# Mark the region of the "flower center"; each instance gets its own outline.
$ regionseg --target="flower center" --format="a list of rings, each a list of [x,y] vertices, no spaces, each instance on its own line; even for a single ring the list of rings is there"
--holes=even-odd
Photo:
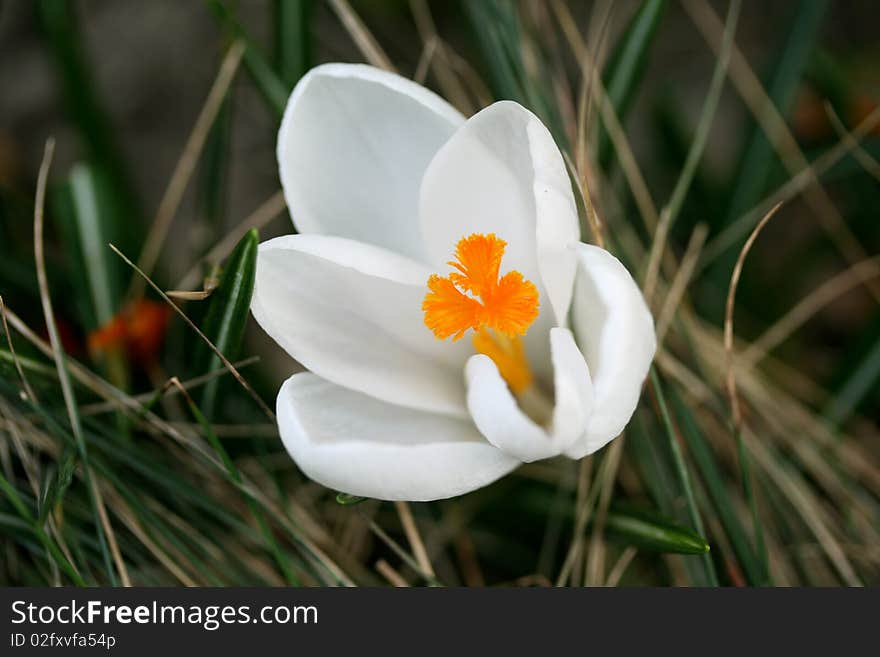
[[[536,286],[517,271],[511,271],[499,277],[499,271],[506,244],[494,234],[476,234],[460,239],[456,246],[455,260],[448,263],[457,270],[444,277],[434,274],[427,280],[429,291],[423,300],[424,322],[437,338],[459,340],[469,329],[475,331],[472,338],[475,350],[492,358],[511,390],[518,394],[526,390],[533,381],[520,337],[525,334],[539,314],[539,296]]]

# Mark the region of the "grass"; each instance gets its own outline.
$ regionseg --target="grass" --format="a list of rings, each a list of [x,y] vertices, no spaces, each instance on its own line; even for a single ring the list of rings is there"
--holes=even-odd
[[[140,206],[128,180],[135,165],[121,155],[88,58],[75,18],[80,6],[38,2],[43,45],[53,58],[69,121],[83,143],[82,161],[67,169],[51,163],[51,146],[31,185],[0,185],[0,536],[0,583],[7,585],[646,585],[653,586],[872,585],[880,575],[880,471],[876,417],[880,398],[880,332],[876,304],[880,272],[876,218],[862,209],[877,205],[880,110],[846,114],[862,92],[846,59],[827,49],[822,32],[835,13],[828,3],[805,0],[793,6],[777,53],[757,67],[742,50],[738,29],[753,7],[733,0],[723,18],[701,0],[598,3],[586,12],[579,2],[413,2],[379,9],[374,3],[300,0],[269,3],[273,42],[261,43],[229,2],[210,0],[202,9],[222,49],[211,87],[154,212]],[[360,54],[364,61],[420,78],[467,114],[496,98],[514,98],[543,117],[565,152],[581,209],[584,240],[607,246],[633,270],[657,319],[659,350],[635,417],[619,440],[579,463],[561,459],[530,464],[483,490],[455,499],[426,504],[384,503],[339,494],[306,480],[280,446],[271,406],[276,387],[246,334],[258,231],[287,213],[278,192],[244,218],[229,215],[230,144],[242,118],[235,97],[245,85],[255,89],[267,115],[277,122],[291,88],[328,42]],[[147,353],[83,348],[84,337],[143,297],[170,310],[163,349]],[[659,70],[652,54],[676,33],[689,35],[703,50],[708,79],[695,121],[682,110],[676,70]],[[168,234],[194,220],[202,212],[211,235],[203,252],[189,252],[183,277],[163,257]],[[828,124],[825,135],[802,134],[791,116],[804,85],[827,89],[834,106],[815,108]],[[370,31],[389,15],[414,28],[396,44]],[[634,143],[633,119],[651,114],[660,118],[647,126],[649,147]],[[728,133],[743,147],[706,162],[717,138]],[[181,201],[196,188],[196,211]],[[772,223],[758,222],[782,202]]]

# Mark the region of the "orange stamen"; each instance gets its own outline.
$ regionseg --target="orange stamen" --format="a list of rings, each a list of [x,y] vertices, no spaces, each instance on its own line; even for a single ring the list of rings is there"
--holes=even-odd
[[[468,329],[491,328],[511,338],[525,334],[539,314],[539,296],[536,286],[517,271],[512,271],[499,278],[499,271],[506,244],[494,234],[473,234],[458,241],[455,254],[456,260],[448,263],[458,270],[447,277],[432,275],[427,282],[429,290],[422,305],[425,323],[439,340],[453,336],[453,340],[459,340]]]
[[[438,340],[453,336],[453,340],[459,340],[468,329],[476,329],[479,325],[480,305],[478,301],[461,292],[449,278],[432,275],[428,281],[429,292],[424,299],[422,307],[425,313],[425,323],[434,333]]]
[[[483,328],[474,332],[472,339],[473,344],[478,353],[486,355],[493,360],[501,376],[515,394],[521,394],[530,387],[533,381],[533,376],[528,364],[523,343],[519,337],[510,338]]]
[[[429,290],[422,304],[425,324],[437,338],[459,340],[469,329],[474,331],[473,344],[477,352],[488,356],[494,361],[501,375],[514,393],[521,394],[531,386],[533,379],[520,338],[539,315],[539,295],[536,286],[517,271],[508,272],[499,278],[500,267],[506,243],[493,234],[473,234],[460,240],[456,245],[455,260],[448,263],[457,270],[446,277],[431,275],[427,283]]]

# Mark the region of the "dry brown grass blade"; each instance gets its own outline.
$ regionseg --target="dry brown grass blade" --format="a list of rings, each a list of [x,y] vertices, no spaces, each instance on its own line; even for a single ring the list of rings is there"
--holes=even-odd
[[[838,457],[853,477],[861,480],[870,490],[880,490],[880,471],[875,464],[877,459],[857,440],[843,433],[834,431],[803,402],[756,370],[739,369],[737,380],[752,400],[772,400],[771,410],[788,424],[790,435],[797,436],[808,435],[821,447]],[[709,380],[715,377],[722,379],[725,375],[724,365],[717,357],[723,338],[722,334],[714,325],[706,323],[689,312],[682,312],[682,320],[689,334],[693,339],[693,345],[705,369],[700,376],[691,372],[686,365],[670,356],[668,351],[658,354],[658,363],[663,367],[671,365],[669,373],[679,379],[690,395],[701,401],[695,391],[702,390],[703,379]],[[726,439],[719,446],[727,445],[727,429],[722,432]],[[705,394],[711,397],[713,392],[706,387]]]
[[[619,583],[625,572],[637,553],[637,548],[630,546],[624,550],[612,568],[605,583],[605,587],[616,587]]]
[[[578,171],[577,167],[572,161],[570,157],[567,153],[562,153],[572,179],[577,180],[580,184],[574,186],[584,206],[586,218],[596,245],[605,248],[604,226],[596,210],[595,205],[590,195],[589,187],[587,182],[588,176],[581,176]]]
[[[8,346],[17,372],[22,383],[24,393],[31,402],[38,403],[38,399],[23,371],[14,346],[12,341],[7,319],[6,308],[2,295],[0,295],[0,317],[2,317],[2,322]]]
[[[734,46],[729,68],[730,77],[741,96],[762,128],[790,175],[794,176],[803,171],[812,172],[809,162],[800,148],[782,116],[771,100],[758,77],[740,50]],[[853,265],[868,255],[841,215],[816,174],[811,176],[804,190],[805,198],[840,253]],[[715,54],[719,56],[723,24],[708,2],[693,0],[683,0],[682,5]],[[870,288],[875,297],[880,301],[880,285],[871,284]]]
[[[663,305],[659,313],[656,325],[657,345],[658,352],[662,347],[663,341],[675,314],[684,296],[686,290],[691,280],[708,234],[707,224],[701,223],[696,226],[691,235],[677,271],[671,283]]]
[[[836,112],[830,102],[826,100],[824,103],[825,110],[831,124],[838,136],[849,145],[854,156],[868,173],[880,183],[880,163],[858,143],[854,141]]]
[[[430,68],[438,47],[438,41],[434,38],[423,43],[422,52],[420,56],[414,73],[412,77],[413,81],[421,85],[425,85],[426,79]]]
[[[604,530],[613,489],[618,473],[626,436],[621,434],[612,444],[605,457],[607,461],[600,482],[600,491],[595,520],[592,529],[586,564],[585,585],[599,586],[604,580],[606,545],[605,546]]]
[[[687,154],[673,190],[661,211],[658,226],[652,237],[643,285],[644,294],[650,303],[653,298],[658,281],[661,263],[666,248],[669,232],[685,201],[692,182],[704,154],[726,79],[732,50],[735,46],[735,35],[742,3],[738,0],[731,0],[721,39],[720,47],[716,52],[717,59]]]
[[[238,69],[246,45],[239,41],[231,46],[220,67],[218,74],[186,143],[161,200],[155,217],[138,260],[138,267],[148,273],[153,271],[172,222],[197,164],[200,155],[225,97]],[[129,291],[128,298],[137,298],[143,294],[143,280],[134,276]]]
[[[880,256],[875,256],[856,264],[830,279],[812,292],[779,319],[750,344],[739,356],[739,367],[744,368],[753,367],[777,346],[783,342],[795,331],[826,306],[865,281],[880,276]]]
[[[408,502],[396,501],[395,505],[400,521],[417,563],[423,571],[432,577],[436,577],[426,549],[413,516]]]
[[[390,549],[423,579],[430,584],[437,584],[439,583],[435,575],[422,569],[415,557],[409,553],[402,547],[382,529],[375,520],[367,516],[363,511],[359,510],[359,515],[367,524],[372,533]]]
[[[18,423],[14,421],[14,415],[12,409],[0,398],[0,420],[4,429],[8,434],[11,443],[21,461],[28,482],[35,497],[39,499],[40,491],[40,461],[28,451],[19,428]],[[4,467],[9,481],[14,479],[11,462],[4,462]],[[0,445],[4,449],[8,447],[7,441],[2,441]]]
[[[733,425],[738,431],[742,425],[742,413],[739,406],[739,398],[736,392],[736,375],[733,368],[733,308],[736,301],[736,292],[745,259],[762,230],[778,211],[782,207],[782,203],[777,203],[761,220],[749,236],[739,253],[730,278],[730,284],[727,289],[727,301],[724,312],[724,357],[726,374],[724,379],[733,419]]]
[[[379,559],[375,564],[376,571],[386,579],[388,583],[395,587],[402,588],[410,587],[410,585],[400,573],[391,566],[388,562],[383,559]]]
[[[201,262],[218,263],[229,255],[244,235],[252,228],[259,229],[263,227],[280,215],[287,208],[283,193],[280,189],[254,210],[249,216],[233,229],[190,268],[178,283],[176,287],[181,290],[190,288],[199,282],[200,273],[200,266]]]
[[[807,167],[799,172],[770,194],[753,209],[730,224],[712,240],[706,246],[700,270],[715,259],[721,253],[730,247],[748,231],[756,214],[762,215],[775,204],[788,201],[804,191],[814,179],[820,177],[844,157],[851,153],[853,147],[880,124],[880,106],[874,110],[853,130],[848,133],[850,138],[841,140],[818,157]]]
[[[569,582],[575,569],[575,564],[581,560],[585,541],[585,531],[599,494],[600,488],[601,474],[594,482],[592,472],[594,459],[591,455],[581,461],[578,474],[575,505],[575,520],[573,536],[561,568],[555,583],[557,587],[564,586]],[[602,466],[600,473],[607,467],[607,460]]]
[[[124,499],[109,483],[105,481],[103,487],[114,512],[128,529],[155,558],[182,584],[187,587],[195,587],[200,585],[178,566],[178,562],[185,564],[186,560],[180,553],[176,554],[173,560],[168,552],[170,545],[163,549],[149,537]]]
[[[228,359],[198,327],[144,272],[111,243],[110,248],[141,277],[145,279],[146,283],[158,294],[211,349],[221,362],[257,404],[260,408],[271,420],[275,422],[275,414],[265,403]]]
[[[646,228],[653,234],[659,220],[657,208],[634,154],[623,126],[613,106],[608,97],[594,58],[586,46],[578,28],[566,4],[560,0],[554,0],[552,5],[558,22],[582,71],[582,75],[592,80],[591,84],[599,112],[615,150],[622,170],[626,178]]]
[[[589,78],[581,75],[582,80],[578,98],[576,117],[575,161],[584,178],[583,183],[586,187],[588,181],[595,179],[594,169],[598,166],[594,159],[590,157],[590,150],[588,146],[588,126],[593,126],[594,135],[599,125],[593,122],[595,103],[591,102],[593,90],[593,83],[599,70],[603,67],[602,55],[603,49],[607,42],[610,22],[612,16],[611,3],[606,3],[607,10],[602,17],[598,34],[592,42],[589,36],[584,46],[592,53],[595,64],[591,69],[591,74]],[[594,7],[591,19],[591,28],[596,17],[601,3],[597,3]]]
[[[133,418],[148,425],[156,435],[170,438],[188,451],[196,453],[214,468],[215,473],[225,472],[223,463],[204,441],[196,436],[180,432],[178,428],[149,411],[145,411],[142,404],[118,389],[70,357],[66,357],[66,366],[73,377],[82,385],[100,397],[112,402],[121,410],[125,411]],[[250,480],[245,480],[242,488],[270,511],[274,519],[288,531],[300,535],[300,540],[313,556],[317,564],[328,572],[339,582],[346,586],[354,585],[351,579],[311,537],[301,534],[301,528],[326,543],[320,525],[314,521],[301,505],[292,500],[288,500],[288,508],[284,510],[262,490],[255,487]],[[20,334],[45,355],[51,358],[53,354],[52,347],[32,330],[11,310],[7,309],[9,324]],[[288,519],[288,515],[292,516],[295,525]]]
[[[201,301],[207,299],[216,290],[220,283],[221,271],[220,266],[215,264],[203,280],[202,290],[193,291],[185,290],[169,290],[165,292],[169,297],[184,301]]]
[[[219,368],[205,374],[182,382],[181,385],[188,390],[195,388],[228,373],[225,368]],[[93,415],[101,413],[111,412],[119,407],[112,402],[96,402],[80,406],[80,415]],[[131,398],[141,404],[150,401],[161,390],[154,390],[150,392],[132,396]],[[253,356],[248,358],[237,361],[234,365],[239,369],[255,363],[260,360],[258,356]],[[166,391],[167,381],[162,387],[162,391],[166,396],[177,395],[177,389]]]
[[[149,411],[145,412],[141,404],[69,356],[64,359],[68,371],[82,386],[102,398],[113,403],[115,408],[127,412],[133,417],[145,420],[155,431],[170,436],[181,443],[198,452],[207,459],[216,463],[217,467],[223,466],[205,446],[198,445],[176,430],[174,426]],[[47,357],[53,358],[53,347],[41,338],[11,310],[7,308],[7,315],[11,326],[29,342]]]
[[[828,527],[819,510],[819,506],[808,491],[800,482],[789,476],[766,449],[758,438],[747,430],[744,434],[750,454],[786,495],[791,502],[800,512],[805,523],[809,526],[843,580],[848,586],[863,586],[839,542]]]
[[[736,379],[734,370],[733,331],[734,326],[733,317],[736,291],[741,275],[745,259],[760,233],[782,206],[782,203],[778,203],[765,215],[752,232],[740,252],[730,279],[726,304],[724,324],[724,349],[726,368],[725,385],[729,400],[734,426],[737,431],[741,428],[742,418],[736,387]]]
[[[425,60],[429,63],[425,67],[424,75],[427,76],[428,70],[433,70],[440,90],[445,98],[466,116],[472,115],[477,109],[459,77],[449,53],[447,45],[438,35],[428,3],[424,0],[410,0],[410,8],[416,27],[423,42],[426,52],[430,51],[433,55]],[[418,72],[414,77],[418,82]]]
[[[42,306],[62,393],[73,433],[78,444],[85,445],[77,413],[75,396],[65,369],[63,348],[58,336],[46,272],[43,235],[45,195],[49,171],[53,157],[55,142],[50,138],[47,142],[38,175],[34,214],[34,256]],[[110,523],[101,494],[93,476],[87,476],[88,483],[103,530],[116,568],[123,586],[131,586],[129,575],[119,550],[114,531]]]
[[[379,68],[393,72],[397,71],[386,54],[372,34],[351,6],[347,0],[329,0],[329,4],[358,48],[369,63]]]

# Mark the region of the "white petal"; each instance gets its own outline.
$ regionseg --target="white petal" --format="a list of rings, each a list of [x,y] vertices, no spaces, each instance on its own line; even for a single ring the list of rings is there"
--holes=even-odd
[[[332,489],[350,494],[385,500],[427,501],[460,495],[489,484],[514,469],[520,463],[488,444],[469,421],[397,407],[329,383],[310,373],[299,373],[284,382],[278,396],[277,409],[279,430],[286,448],[303,472],[312,479]]]
[[[556,455],[559,451],[545,431],[528,417],[520,408],[494,363],[488,356],[477,354],[469,359],[465,370],[468,387],[467,403],[474,422],[482,435],[493,445],[505,453],[525,462],[529,462]]]
[[[582,244],[579,248],[579,264],[572,307],[572,321],[575,337],[588,365],[593,384],[594,406],[585,434],[567,454],[577,459],[597,450],[619,434],[629,421],[635,409],[656,348],[656,341],[653,321],[640,290],[625,267],[610,253],[598,247]]]
[[[524,462],[529,462],[558,455],[569,448],[582,434],[588,418],[592,402],[592,391],[588,369],[569,329],[553,328],[550,333],[556,401],[549,430],[545,430],[523,412],[492,360],[484,355],[475,355],[469,359],[466,368],[466,377],[468,384],[468,406],[475,424],[488,441],[506,453]]]
[[[457,241],[472,233],[494,233],[508,243],[501,271],[516,269],[539,286],[543,305],[548,302],[555,316],[554,326],[564,325],[571,297],[576,265],[576,245],[580,239],[576,205],[563,159],[550,133],[537,117],[515,102],[501,100],[470,118],[438,152],[426,170],[422,184],[420,203],[420,218],[429,259],[439,267],[448,261]]]
[[[279,132],[277,148],[280,176],[288,207],[299,232],[335,235],[375,244],[424,261],[423,243],[417,218],[419,186],[425,168],[438,149],[464,121],[464,117],[434,93],[400,76],[361,64],[327,64],[314,68],[300,80],[290,97]]]
[[[465,417],[465,391],[461,373],[466,359],[472,350],[465,340],[457,343],[437,340],[423,322],[421,303],[427,291],[426,282],[430,272],[422,265],[378,247],[336,237],[313,235],[299,235],[276,238],[260,245],[252,310],[261,327],[301,364],[327,380],[395,404]]]
[[[593,384],[588,366],[576,344],[572,331],[562,328],[553,328],[550,333],[552,359],[554,371],[555,401],[552,430],[555,439],[563,450],[572,445],[583,433],[593,411],[594,399]]]

